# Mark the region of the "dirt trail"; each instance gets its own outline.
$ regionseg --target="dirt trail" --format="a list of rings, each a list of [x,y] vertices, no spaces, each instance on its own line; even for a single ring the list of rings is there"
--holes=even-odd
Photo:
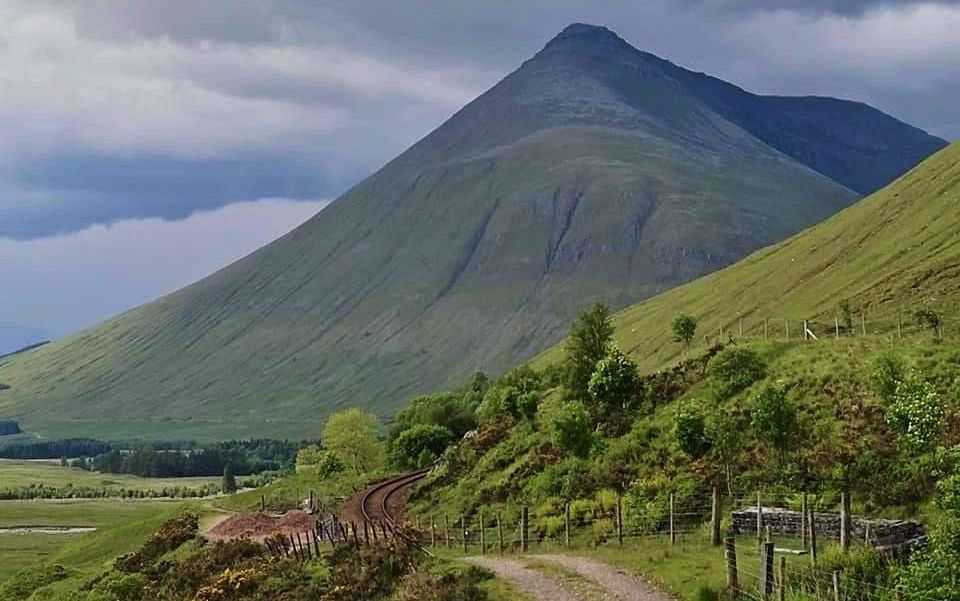
[[[471,557],[464,560],[470,563],[488,569],[537,601],[588,601],[559,584],[556,580],[526,566],[519,560],[485,557]]]
[[[562,568],[573,571],[583,577],[600,585],[623,601],[672,601],[672,597],[656,589],[641,579],[631,575],[620,569],[595,560],[581,557],[557,555],[536,555],[536,559],[545,562],[554,564]]]

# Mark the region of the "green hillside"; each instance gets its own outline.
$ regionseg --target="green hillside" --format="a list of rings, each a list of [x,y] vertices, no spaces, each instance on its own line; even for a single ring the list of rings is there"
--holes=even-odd
[[[603,414],[605,400],[591,387],[588,393],[576,392],[561,367],[569,351],[556,347],[533,363],[543,369],[519,371],[490,386],[477,410],[479,430],[447,453],[444,470],[418,495],[417,510],[427,515],[437,506],[459,513],[508,511],[525,502],[553,520],[564,501],[600,499],[604,489],[622,489],[627,507],[662,506],[671,491],[683,499],[704,498],[712,484],[721,483],[747,505],[759,489],[786,504],[796,501],[800,490],[809,491],[830,508],[842,490],[852,491],[860,513],[939,520],[937,510],[929,503],[941,479],[960,470],[960,306],[957,293],[960,286],[960,143],[936,154],[895,183],[822,224],[724,270],[621,312],[612,319],[617,342],[641,366],[639,378],[613,388],[615,409]],[[755,331],[740,337],[738,324],[726,316],[739,310],[743,316],[785,315],[816,320],[833,331],[836,306],[844,299],[866,308],[868,335],[862,335],[862,321],[836,339],[822,330],[820,342]],[[702,318],[713,348],[695,345],[679,363],[681,345],[671,340],[670,322],[682,310]],[[912,323],[912,311],[922,306],[939,312],[947,326],[942,339]],[[782,412],[757,418],[765,400]],[[720,324],[737,331],[716,342]],[[906,316],[898,336],[896,313]],[[518,392],[536,393],[536,404]],[[520,412],[505,399],[524,404]],[[574,420],[579,405],[587,412]]]
[[[917,309],[928,308],[942,315],[946,338],[960,337],[960,143],[956,143],[934,155],[888,187],[868,197],[830,219],[776,245],[757,252],[730,267],[628,308],[615,316],[618,344],[646,369],[655,369],[681,358],[684,346],[673,342],[669,324],[678,313],[689,313],[699,318],[699,332],[715,340],[721,330],[738,337],[741,317],[748,337],[761,338],[765,319],[769,338],[785,340],[785,320],[789,320],[793,339],[801,338],[801,321],[810,319],[814,332],[822,338],[834,337],[835,320],[843,316],[842,304],[846,301],[853,314],[854,332],[841,332],[844,336],[861,333],[864,316],[868,333],[891,339],[897,335],[898,319],[903,334],[916,334],[919,327],[912,317]],[[538,365],[554,362],[563,352],[558,346],[537,358]]]
[[[107,438],[233,438],[247,436],[315,436],[327,414],[336,409],[359,404],[387,417],[414,395],[459,383],[477,369],[499,374],[560,340],[581,305],[601,297],[617,309],[693,280],[836,213],[865,192],[897,175],[944,143],[862,104],[833,100],[828,104],[843,111],[820,111],[824,99],[759,97],[714,79],[704,83],[688,71],[635,49],[605,28],[576,25],[565,30],[534,57],[417,144],[287,236],[192,286],[53,344],[0,361],[0,415],[44,436],[89,435]],[[824,169],[819,162],[841,148],[850,165],[874,164],[872,180],[858,167]]]

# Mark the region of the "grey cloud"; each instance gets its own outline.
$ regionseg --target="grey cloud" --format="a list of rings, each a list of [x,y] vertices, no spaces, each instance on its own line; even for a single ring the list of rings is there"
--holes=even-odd
[[[326,201],[295,202],[283,199],[269,199],[255,202],[233,203],[214,211],[199,212],[184,220],[168,221],[159,219],[125,220],[109,226],[97,225],[66,235],[22,241],[0,238],[0,281],[4,282],[4,294],[0,296],[0,319],[13,330],[33,332],[40,331],[61,335],[94,323],[186,285],[251,252],[300,224],[326,205]]]
[[[577,21],[608,25],[637,47],[762,93],[834,95],[861,100],[944,137],[960,137],[960,114],[951,99],[960,95],[960,44],[953,34],[960,25],[960,2],[785,0],[615,0],[590,4],[572,0],[487,1],[473,6],[465,2],[230,0],[158,3],[151,0],[9,0],[0,10],[11,43],[0,54],[0,234],[30,237],[132,216],[180,216],[232,200],[269,195],[295,197],[335,196],[408,146],[538,50],[565,25]]]

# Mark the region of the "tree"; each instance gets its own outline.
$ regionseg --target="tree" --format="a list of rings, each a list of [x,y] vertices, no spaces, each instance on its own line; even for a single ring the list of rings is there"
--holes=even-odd
[[[232,463],[228,462],[224,467],[221,486],[222,492],[226,494],[231,494],[237,491],[237,484]]]
[[[792,438],[797,428],[796,419],[796,409],[788,397],[787,388],[778,384],[768,384],[756,395],[751,416],[751,425],[761,439],[765,440],[774,448],[778,455],[781,463],[785,460]]]
[[[403,469],[414,469],[424,467],[442,454],[453,438],[450,430],[441,426],[430,424],[417,424],[399,434],[391,444],[390,453],[393,463]]]
[[[875,392],[886,402],[892,402],[898,385],[905,378],[907,371],[907,365],[901,357],[891,352],[887,352],[874,358],[871,366],[870,383]]]
[[[578,458],[587,458],[593,445],[593,430],[589,413],[581,402],[574,401],[566,404],[556,413],[551,424],[551,432],[553,443],[559,448]]]
[[[523,366],[510,372],[501,378],[487,390],[483,401],[477,409],[477,415],[481,422],[490,422],[506,416],[511,416],[516,419],[530,419],[535,415],[538,408],[540,395],[543,390],[543,381],[539,373],[527,366]]]
[[[616,347],[612,347],[609,353],[598,362],[588,384],[588,391],[596,403],[591,407],[591,411],[598,422],[607,420],[618,412],[628,408],[636,397],[640,379],[636,364],[627,357]]]
[[[362,473],[374,471],[384,466],[386,454],[384,445],[378,438],[380,423],[376,416],[356,408],[331,414],[324,428],[322,441],[327,449],[335,454],[350,469],[358,473]]]
[[[728,493],[733,496],[731,467],[741,447],[742,428],[739,420],[736,415],[728,411],[721,411],[714,414],[712,419],[707,425],[707,435],[710,442],[712,456],[722,465],[727,483]]]
[[[587,398],[589,381],[594,372],[597,363],[607,355],[611,347],[614,331],[607,306],[603,302],[598,302],[589,309],[581,311],[571,330],[569,338],[566,344],[567,360],[566,386],[572,398]]]
[[[709,441],[706,434],[706,425],[704,416],[689,405],[681,405],[677,410],[675,418],[675,435],[682,451],[693,458],[701,458],[709,448]]]
[[[673,340],[678,343],[682,343],[688,348],[695,335],[698,323],[697,319],[691,315],[683,313],[675,318],[672,324],[672,328],[674,335]]]

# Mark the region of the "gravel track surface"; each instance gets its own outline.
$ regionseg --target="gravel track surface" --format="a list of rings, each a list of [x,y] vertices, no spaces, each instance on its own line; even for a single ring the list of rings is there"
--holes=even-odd
[[[538,601],[587,601],[582,597],[563,587],[554,579],[526,566],[519,560],[484,557],[472,557],[464,559],[465,561],[492,571],[499,577],[507,581],[516,588]]]
[[[627,573],[620,569],[595,560],[581,557],[558,555],[537,555],[535,559],[556,565],[575,572],[583,577],[600,585],[623,601],[673,601],[670,596],[656,589],[641,579]]]

